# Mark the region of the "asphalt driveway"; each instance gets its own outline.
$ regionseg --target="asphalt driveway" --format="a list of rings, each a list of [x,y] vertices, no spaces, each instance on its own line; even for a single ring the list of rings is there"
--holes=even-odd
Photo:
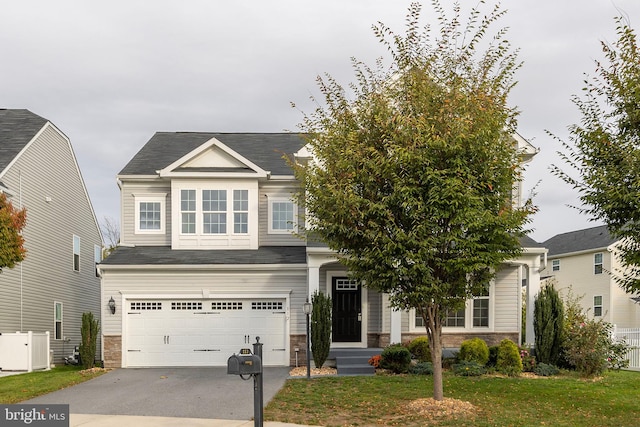
[[[235,375],[227,375],[225,366],[213,368],[165,368],[119,369],[113,370],[99,377],[75,386],[32,399],[22,403],[53,404],[69,404],[71,414],[132,415],[148,416],[246,420],[253,418],[254,378],[246,381]],[[268,403],[282,386],[289,375],[289,367],[266,367],[263,374],[264,404]]]

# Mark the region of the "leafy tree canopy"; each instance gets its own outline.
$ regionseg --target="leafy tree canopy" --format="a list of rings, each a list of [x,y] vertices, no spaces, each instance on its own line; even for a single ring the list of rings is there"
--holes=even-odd
[[[559,153],[564,162],[580,174],[578,180],[554,164],[552,171],[580,192],[580,201],[585,205],[579,210],[595,219],[604,220],[614,238],[621,239],[620,258],[623,268],[617,279],[622,287],[630,293],[640,292],[640,108],[640,57],[635,32],[621,16],[615,19],[618,39],[613,44],[601,43],[605,61],[596,61],[596,77],[586,77],[582,97],[575,96],[571,99],[582,115],[580,123],[570,126],[569,143],[561,142],[565,151]]]
[[[0,272],[4,267],[12,268],[18,263],[22,261],[26,254],[26,249],[23,247],[24,241],[21,231],[26,223],[26,209],[17,210],[7,198],[5,193],[0,192]]]
[[[374,68],[353,59],[356,81],[349,86],[349,94],[332,76],[318,77],[318,84],[325,101],[314,112],[305,116],[301,128],[305,133],[313,161],[293,166],[304,187],[299,197],[308,210],[308,232],[338,252],[353,277],[362,281],[368,286],[390,294],[391,304],[400,309],[414,308],[424,317],[436,371],[441,357],[441,325],[447,310],[462,308],[469,297],[483,293],[502,262],[518,255],[521,250],[518,239],[533,207],[516,208],[512,202],[514,187],[520,179],[520,159],[512,136],[515,131],[517,111],[507,106],[507,96],[514,83],[513,76],[519,65],[516,54],[504,38],[505,30],[499,30],[491,40],[484,43],[486,32],[505,12],[496,6],[484,18],[476,8],[471,11],[466,26],[462,25],[460,5],[454,6],[452,17],[448,17],[438,1],[434,0],[433,5],[440,27],[434,38],[431,28],[419,26],[421,5],[414,3],[409,7],[405,35],[395,33],[380,22],[372,28],[390,54],[391,65],[386,67],[380,59]],[[433,397],[442,398],[436,384]]]

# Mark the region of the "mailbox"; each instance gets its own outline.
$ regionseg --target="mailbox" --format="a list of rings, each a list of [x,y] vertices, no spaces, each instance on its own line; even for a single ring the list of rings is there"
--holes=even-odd
[[[228,358],[227,365],[227,374],[243,375],[260,374],[262,373],[262,366],[260,357],[249,352],[247,353],[243,351],[239,354],[234,354]]]

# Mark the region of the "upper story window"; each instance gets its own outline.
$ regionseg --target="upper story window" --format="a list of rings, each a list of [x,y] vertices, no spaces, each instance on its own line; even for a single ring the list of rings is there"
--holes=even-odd
[[[234,233],[239,234],[244,234],[248,233],[248,213],[249,207],[248,194],[248,190],[233,190],[233,201],[234,223]]]
[[[196,234],[200,233],[206,235],[227,235],[231,230],[233,234],[249,234],[249,190],[243,189],[204,189],[200,190],[190,189],[180,189],[180,229],[182,235]],[[198,223],[197,218],[202,220]],[[232,224],[228,225],[231,219]]]
[[[603,297],[601,296],[594,296],[593,299],[593,312],[594,316],[598,317],[602,316],[603,304]]]
[[[196,190],[184,189],[180,191],[181,199],[180,203],[181,215],[181,232],[184,234],[196,234]]]
[[[101,261],[102,259],[102,247],[98,245],[94,245],[94,259],[96,267],[95,269],[95,273],[96,277],[99,277],[99,272],[97,266]]]
[[[295,214],[296,210],[296,206],[294,202],[285,198],[274,198],[269,200],[269,233],[290,233],[295,230],[296,222],[295,224],[296,216]]]
[[[80,237],[75,235],[73,237],[73,270],[76,271],[80,271]]]
[[[603,270],[603,254],[601,253],[597,253],[595,254],[594,255],[594,274],[602,274]]]
[[[135,221],[136,233],[160,234],[165,232],[165,203],[166,193],[159,195],[134,195],[135,201]]]
[[[226,234],[227,230],[227,190],[202,190],[202,197],[203,225],[203,234]]]
[[[560,271],[560,261],[559,259],[556,259],[552,260],[552,271]]]

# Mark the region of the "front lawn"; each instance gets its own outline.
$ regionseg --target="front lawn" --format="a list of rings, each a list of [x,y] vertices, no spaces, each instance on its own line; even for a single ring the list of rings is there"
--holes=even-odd
[[[81,367],[71,366],[60,366],[47,371],[39,371],[9,376],[0,378],[0,404],[11,404],[16,403],[58,390],[75,385],[96,377],[105,372],[104,370],[91,370],[83,371]]]
[[[423,426],[427,425],[450,426],[588,426],[592,427],[617,426],[637,426],[640,421],[640,407],[638,400],[640,373],[627,371],[607,373],[604,377],[596,380],[584,380],[569,373],[558,377],[515,378],[491,376],[473,377],[458,377],[445,371],[444,382],[445,397],[469,402],[476,408],[465,415],[441,415],[432,410],[427,416],[408,408],[411,401],[432,396],[433,383],[431,376],[399,375],[379,375],[371,377],[328,377],[307,379],[290,379],[265,409],[264,416],[266,420],[325,426]]]

